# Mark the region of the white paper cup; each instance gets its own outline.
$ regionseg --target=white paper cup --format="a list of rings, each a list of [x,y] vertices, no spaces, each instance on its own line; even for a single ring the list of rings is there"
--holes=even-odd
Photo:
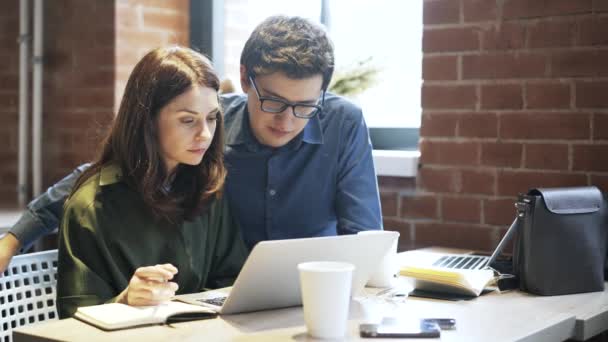
[[[352,276],[355,266],[349,263],[321,261],[323,262],[307,262],[298,264],[305,322],[309,335],[316,338],[329,339],[341,338],[345,336],[349,310]]]
[[[362,231],[358,233],[359,235],[380,234],[396,234],[397,237],[379,264],[375,272],[373,272],[368,281],[366,286],[375,287],[379,287],[383,288],[387,287],[391,287],[395,284],[396,274],[398,273],[397,252],[397,248],[399,233],[393,231],[372,230],[368,231]]]

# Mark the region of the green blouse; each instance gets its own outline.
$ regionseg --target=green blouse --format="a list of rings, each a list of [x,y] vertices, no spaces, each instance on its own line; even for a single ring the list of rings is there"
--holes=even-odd
[[[88,179],[66,202],[60,227],[57,301],[59,316],[63,318],[72,316],[78,307],[111,302],[126,288],[130,279],[138,267],[170,263],[179,269],[173,281],[179,284],[178,293],[199,292],[206,288],[215,288],[231,285],[247,257],[247,250],[241,237],[239,229],[229,212],[225,196],[212,202],[206,212],[192,221],[186,221],[178,227],[157,223],[137,192],[130,188],[122,181],[120,168],[114,164],[102,168],[99,173]]]

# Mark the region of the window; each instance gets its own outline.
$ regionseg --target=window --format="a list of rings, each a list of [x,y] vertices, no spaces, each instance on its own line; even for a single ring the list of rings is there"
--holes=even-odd
[[[420,101],[422,50],[421,44],[422,32],[422,1],[384,0],[375,1],[363,0],[327,0],[326,13],[328,30],[335,46],[337,72],[355,66],[358,62],[369,60],[369,65],[380,69],[375,85],[354,99],[364,110],[369,127],[420,127]],[[257,24],[270,15],[278,14],[297,15],[320,21],[321,15],[322,1],[278,0],[251,1],[233,0],[224,0],[224,33],[223,76],[238,82],[240,53],[248,36]]]
[[[239,75],[239,63],[241,51],[247,38],[256,25],[268,16],[277,14],[296,15],[319,21],[323,18],[335,46],[336,60],[336,73],[355,65],[359,62],[370,59],[369,65],[379,68],[380,72],[374,85],[353,99],[362,107],[376,148],[397,149],[417,148],[421,111],[420,101],[422,66],[422,0],[319,0],[311,1],[289,0],[207,0],[223,10],[203,11],[192,8],[192,13],[213,12],[213,42],[223,42],[212,54],[216,67],[222,78],[229,78],[240,92]],[[192,0],[191,6],[200,1]],[[191,21],[197,22],[193,14]]]
[[[339,70],[342,65],[352,65],[371,57],[370,63],[381,69],[377,83],[359,96],[358,100],[366,115],[366,121],[370,127],[419,127],[421,114],[420,104],[422,52],[422,1],[412,0],[383,0],[379,1],[359,0],[330,0],[329,18],[329,31],[334,42],[336,53],[336,65]]]

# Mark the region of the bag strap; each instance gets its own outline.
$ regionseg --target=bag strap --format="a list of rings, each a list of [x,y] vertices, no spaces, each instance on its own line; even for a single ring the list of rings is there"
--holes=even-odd
[[[523,195],[520,195],[518,200],[515,202],[516,212],[516,217],[507,231],[505,235],[504,235],[496,249],[490,258],[487,264],[491,269],[491,264],[495,262],[496,258],[500,255],[505,247],[513,238],[513,237],[521,225],[523,225],[523,219],[530,204],[530,200]],[[520,279],[518,274],[513,274],[516,273],[511,270],[512,274],[501,273],[493,269],[498,275],[496,283],[500,291],[510,290],[512,289],[519,288]]]
[[[519,212],[517,216],[506,233],[501,240],[499,244],[493,253],[488,261],[487,265],[491,265],[502,252],[505,247],[512,238],[515,233],[516,232],[519,225]]]

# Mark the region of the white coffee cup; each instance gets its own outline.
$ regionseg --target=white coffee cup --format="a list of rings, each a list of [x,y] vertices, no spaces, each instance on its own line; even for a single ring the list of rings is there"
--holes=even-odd
[[[399,233],[394,231],[374,230],[367,231],[362,231],[357,234],[361,235],[366,234],[388,234],[397,235],[389,250],[386,253],[374,273],[370,277],[367,283],[367,286],[374,287],[391,287],[395,284],[396,275],[398,272],[397,254],[397,249]]]
[[[307,262],[298,264],[305,322],[308,330],[308,334],[315,338],[330,339],[345,337],[349,309],[351,291],[352,275],[355,268],[353,264],[342,262],[319,261],[321,262]]]

